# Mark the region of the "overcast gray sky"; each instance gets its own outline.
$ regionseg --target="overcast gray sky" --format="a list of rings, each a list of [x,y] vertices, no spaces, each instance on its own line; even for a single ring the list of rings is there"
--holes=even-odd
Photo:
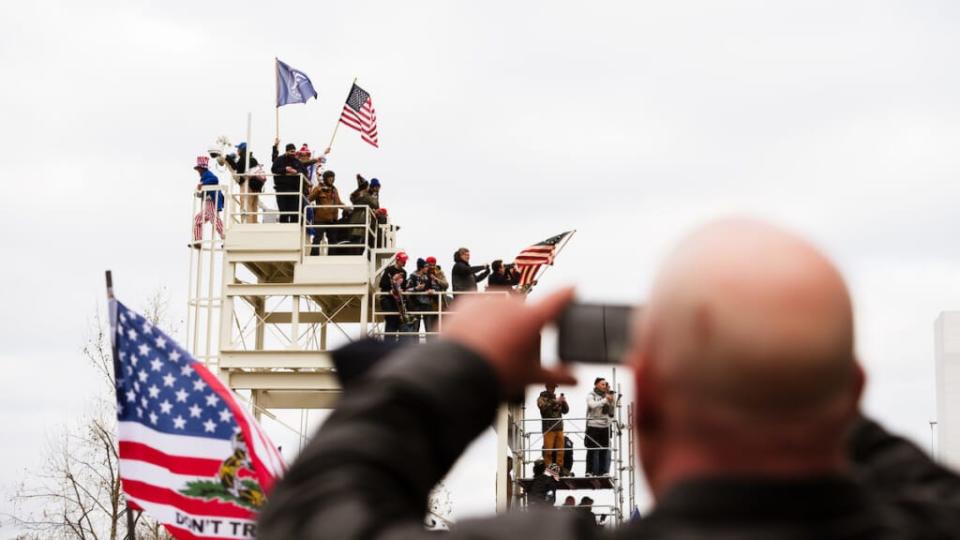
[[[401,226],[401,244],[414,256],[434,255],[447,264],[455,247],[469,244],[477,261],[511,257],[523,246],[570,228],[580,231],[541,286],[576,283],[585,298],[628,302],[641,298],[657,262],[669,245],[696,223],[725,214],[745,213],[774,220],[808,235],[836,260],[850,281],[856,302],[858,348],[869,374],[866,408],[888,424],[927,445],[933,406],[933,322],[939,311],[960,306],[960,255],[957,248],[960,153],[959,4],[946,1],[757,1],[705,2],[421,2],[265,3],[35,2],[5,3],[0,8],[0,147],[5,155],[0,223],[6,252],[0,272],[5,314],[0,330],[0,420],[8,442],[0,448],[0,477],[11,483],[24,467],[36,466],[40,442],[86,403],[93,381],[78,353],[90,316],[103,299],[102,270],[114,269],[121,298],[138,307],[157,286],[167,286],[178,317],[185,309],[193,160],[219,134],[242,140],[248,111],[254,114],[253,152],[266,158],[273,135],[274,55],[311,76],[320,99],[281,109],[282,139],[325,146],[353,77],[372,94],[379,118],[381,149],[374,151],[349,130],[341,130],[330,161],[343,187],[357,171],[383,180],[382,202]],[[460,485],[454,499],[459,514],[491,507],[493,498],[464,495]],[[491,467],[489,436],[466,459]]]

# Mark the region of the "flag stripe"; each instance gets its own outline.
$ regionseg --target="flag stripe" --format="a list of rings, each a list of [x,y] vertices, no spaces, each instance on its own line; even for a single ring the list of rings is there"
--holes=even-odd
[[[127,441],[119,441],[119,453],[121,460],[135,460],[150,463],[164,468],[171,473],[180,475],[203,476],[212,476],[216,474],[221,463],[221,459],[208,459],[170,455],[160,451],[148,445]]]
[[[182,454],[185,449],[189,450],[191,457],[221,460],[232,452],[231,444],[224,440],[184,435],[173,435],[161,432],[137,422],[121,421],[118,425],[118,440],[123,441],[146,444],[165,454],[172,455]]]
[[[204,534],[199,535],[185,528],[168,524],[177,522],[178,514],[181,519],[187,518],[201,522],[223,521],[220,516],[212,516],[201,514],[193,514],[185,513],[174,507],[160,503],[154,503],[133,497],[127,497],[128,506],[135,507],[146,512],[160,521],[166,523],[165,527],[179,540],[188,539],[253,539],[252,535],[242,536],[242,524],[256,524],[253,520],[238,518],[230,518],[229,522],[240,522],[239,534],[233,534],[233,527],[221,525],[220,530],[216,534],[208,524],[204,528]]]
[[[124,492],[142,501],[158,503],[171,505],[187,513],[198,515],[207,515],[250,519],[255,519],[256,514],[248,509],[230,503],[213,500],[208,501],[185,496],[170,489],[131,479],[123,479],[122,480]]]

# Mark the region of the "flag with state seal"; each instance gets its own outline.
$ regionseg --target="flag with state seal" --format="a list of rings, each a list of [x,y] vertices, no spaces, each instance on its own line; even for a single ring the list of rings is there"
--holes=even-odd
[[[279,450],[269,439],[250,413],[221,381],[173,340],[143,317],[115,300],[111,302],[111,322],[114,339],[120,477],[128,506],[143,511],[161,523],[177,539],[255,539],[257,515],[273,485],[284,472],[285,466]]]

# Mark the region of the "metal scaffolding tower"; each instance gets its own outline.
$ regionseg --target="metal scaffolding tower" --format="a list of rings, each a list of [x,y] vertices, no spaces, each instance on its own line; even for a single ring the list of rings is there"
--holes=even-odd
[[[615,527],[627,520],[636,504],[635,497],[636,479],[633,404],[623,404],[620,386],[616,382],[616,370],[614,367],[611,381],[619,396],[615,403],[615,414],[611,426],[610,444],[600,448],[610,451],[611,468],[609,474],[601,476],[585,476],[585,464],[588,453],[585,417],[568,416],[562,418],[564,435],[572,441],[573,447],[564,451],[573,461],[573,475],[559,477],[558,504],[565,495],[589,495],[595,502],[590,509],[601,524]],[[527,419],[525,405],[503,408],[498,419],[498,438],[499,444],[497,509],[501,511],[528,505],[527,493],[534,480],[532,471],[534,462],[541,457],[543,443],[542,418],[538,415]],[[507,465],[512,460],[512,469],[508,470]],[[505,487],[501,493],[501,483]]]

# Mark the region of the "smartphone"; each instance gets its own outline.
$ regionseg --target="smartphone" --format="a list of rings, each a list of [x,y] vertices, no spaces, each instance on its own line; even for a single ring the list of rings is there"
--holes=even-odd
[[[558,357],[561,361],[594,364],[615,364],[620,363],[627,349],[629,336],[629,326],[634,306],[626,305],[583,303],[574,302],[570,304],[556,321],[558,336]]]

